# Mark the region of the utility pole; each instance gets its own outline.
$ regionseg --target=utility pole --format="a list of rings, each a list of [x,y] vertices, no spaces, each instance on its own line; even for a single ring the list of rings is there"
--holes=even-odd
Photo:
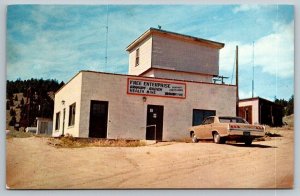
[[[252,99],[254,96],[254,40],[253,42],[253,47],[252,62],[253,66],[252,67]]]
[[[238,64],[238,46],[236,46],[236,63],[235,61],[236,65],[236,116],[238,116],[239,106],[239,77],[238,79],[239,75],[238,71],[239,73]]]
[[[107,68],[108,55],[107,57],[108,54],[107,52],[108,46],[108,19],[109,9],[107,4],[107,11],[106,26],[106,40],[105,55],[105,68]]]

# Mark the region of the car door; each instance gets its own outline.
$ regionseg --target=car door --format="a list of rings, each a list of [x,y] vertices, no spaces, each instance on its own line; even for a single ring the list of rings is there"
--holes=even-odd
[[[212,126],[214,121],[214,117],[208,117],[205,122],[205,127],[202,132],[202,135],[203,139],[211,139],[212,137],[212,135],[211,130],[212,132]]]
[[[205,139],[207,130],[208,128],[207,124],[209,119],[207,118],[200,124],[202,125],[197,126],[195,131],[198,139]]]

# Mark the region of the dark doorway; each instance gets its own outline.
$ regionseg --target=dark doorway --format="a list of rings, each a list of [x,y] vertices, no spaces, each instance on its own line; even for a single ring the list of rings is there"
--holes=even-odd
[[[197,109],[193,109],[193,119],[192,126],[196,126],[201,124],[205,118],[210,116],[214,116],[216,115],[216,111],[214,110],[205,110]]]
[[[163,130],[163,114],[164,108],[163,106],[153,105],[148,105],[147,108],[147,113],[146,140],[162,140]]]
[[[242,106],[244,107],[239,107],[239,112],[238,116],[243,118],[248,122],[251,124],[252,124],[252,106]]]
[[[100,138],[106,138],[107,136],[107,130],[108,110],[108,102],[106,101],[93,101],[92,99],[90,107],[90,114],[89,133],[89,137]]]

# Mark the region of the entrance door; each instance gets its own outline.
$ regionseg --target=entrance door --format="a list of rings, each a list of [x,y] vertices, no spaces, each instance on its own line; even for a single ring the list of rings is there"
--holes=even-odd
[[[243,118],[248,122],[251,124],[252,124],[252,106],[245,106],[243,107],[239,107],[239,112],[238,116]]]
[[[163,130],[163,112],[164,108],[163,106],[153,105],[148,105],[147,108],[147,115],[146,134],[146,140],[162,140]]]
[[[63,112],[63,123],[62,132],[62,136],[64,136],[65,120],[65,112],[66,114],[65,110],[66,110],[64,107]]]
[[[89,133],[89,137],[100,138],[106,138],[107,136],[107,130],[108,110],[108,102],[106,101],[93,101],[92,99],[90,107],[90,114]]]
[[[216,114],[216,111],[214,110],[205,110],[197,109],[193,109],[193,120],[192,124],[193,126],[200,125],[206,117],[213,116],[217,115]]]

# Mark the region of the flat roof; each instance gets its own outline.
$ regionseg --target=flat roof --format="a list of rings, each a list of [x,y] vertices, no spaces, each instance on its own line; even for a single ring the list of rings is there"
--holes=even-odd
[[[150,27],[152,28],[149,29],[127,46],[126,51],[129,51],[144,40],[149,36],[154,33],[162,34],[166,35],[171,38],[178,38],[182,40],[187,40],[196,42],[208,45],[209,46],[220,49],[224,47],[225,45],[224,43],[213,41],[196,37],[188,35],[181,34],[173,32],[155,28]]]
[[[260,100],[272,103],[277,105],[279,105],[274,102],[269,100],[268,100],[264,98],[262,98],[258,96],[258,97],[249,98],[241,99],[238,101],[241,102],[252,101],[256,100]]]

